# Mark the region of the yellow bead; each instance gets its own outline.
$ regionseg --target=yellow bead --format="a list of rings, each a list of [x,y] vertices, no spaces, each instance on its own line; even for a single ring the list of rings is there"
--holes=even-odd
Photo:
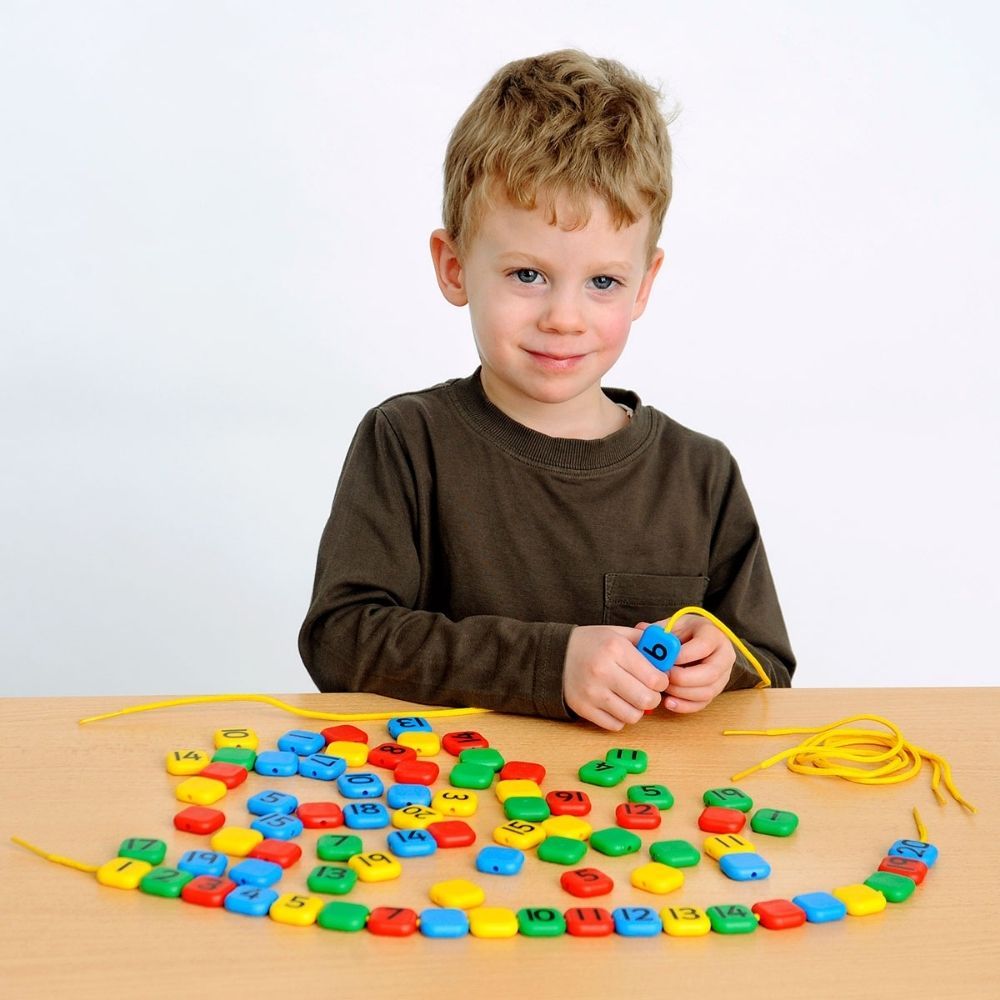
[[[433,798],[431,807],[441,813],[446,815],[464,817],[472,816],[476,813],[478,806],[478,798],[475,792],[451,789],[437,792]]]
[[[185,779],[175,789],[175,796],[180,801],[197,805],[209,806],[226,796],[227,788],[224,783],[215,779],[196,776]]]
[[[211,838],[210,843],[212,850],[222,854],[239,857],[246,857],[264,838],[263,834],[258,831],[247,828],[231,827],[224,827],[216,832]]]
[[[630,878],[631,884],[635,887],[651,893],[664,894],[671,892],[679,888],[684,882],[684,874],[679,870],[657,862],[650,862],[632,871]]]
[[[720,834],[708,838],[704,841],[703,848],[706,854],[716,860],[729,853],[738,852],[755,852],[756,848],[751,842],[736,834]]]
[[[211,762],[211,755],[207,751],[184,748],[172,751],[166,755],[166,771],[173,775],[196,775]]]
[[[99,867],[96,873],[97,881],[103,885],[123,889],[133,889],[137,888],[142,878],[151,871],[153,866],[147,862],[129,858],[117,857]]]
[[[379,882],[392,880],[400,877],[402,868],[398,861],[393,855],[383,852],[373,852],[355,855],[350,858],[347,863],[357,874],[359,879],[364,882]]]
[[[448,908],[469,909],[480,906],[485,902],[485,893],[481,887],[470,881],[463,879],[454,879],[437,883],[431,886],[429,893],[430,899],[438,906]]]
[[[434,809],[417,805],[410,805],[394,811],[391,817],[392,825],[399,829],[424,829],[432,823],[441,821],[446,818],[444,814]]]
[[[568,815],[551,816],[543,821],[541,825],[547,836],[568,838],[583,841],[588,840],[592,832],[592,828],[590,824],[580,818]]]
[[[473,936],[481,938],[506,938],[516,936],[519,928],[517,917],[514,911],[499,907],[479,907],[468,911],[470,932]]]
[[[308,926],[314,924],[319,913],[326,901],[319,898],[289,893],[284,893],[271,906],[269,910],[269,916],[277,922],[298,926]]]
[[[415,750],[418,756],[433,756],[439,754],[441,747],[440,737],[435,732],[401,732],[396,741],[401,745]]]
[[[363,743],[344,741],[335,741],[328,744],[325,750],[326,755],[343,758],[349,767],[361,767],[367,762],[369,747]]]
[[[672,936],[688,937],[707,935],[711,930],[710,919],[704,910],[694,907],[677,906],[663,909],[660,913],[665,933]]]
[[[508,779],[498,781],[495,787],[495,793],[498,800],[502,803],[512,797],[542,797],[541,789],[536,782],[525,779]]]
[[[257,750],[259,742],[255,730],[244,728],[230,728],[217,730],[214,734],[214,744],[217,749],[226,748],[239,748]]]
[[[880,912],[885,909],[887,904],[886,897],[881,893],[867,885],[858,883],[833,889],[832,894],[844,903],[849,914],[853,916],[864,916]]]
[[[541,825],[518,820],[513,820],[493,830],[493,838],[498,844],[523,850],[528,850],[537,846],[546,839],[547,834]]]

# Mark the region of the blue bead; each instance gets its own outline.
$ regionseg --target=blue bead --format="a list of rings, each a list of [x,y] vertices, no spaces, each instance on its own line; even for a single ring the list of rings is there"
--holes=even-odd
[[[643,632],[637,648],[642,655],[657,669],[663,672],[669,671],[674,664],[681,647],[681,643],[677,637],[656,623],[648,626]]]
[[[298,799],[293,795],[272,790],[267,790],[248,798],[246,805],[249,812],[253,814],[263,816],[275,813],[292,814],[298,807]]]
[[[309,756],[300,758],[298,767],[300,775],[320,780],[329,781],[339,778],[346,770],[346,761],[340,757],[317,753]]]
[[[294,753],[298,756],[307,756],[322,751],[326,745],[324,737],[319,733],[301,730],[292,730],[279,737],[277,744],[279,750]]]
[[[846,914],[846,905],[840,900],[831,894],[824,892],[813,892],[794,896],[792,902],[804,910],[808,921],[812,923],[821,923],[837,921],[844,918]]]
[[[427,908],[419,913],[419,929],[422,935],[432,938],[459,938],[467,935],[469,931],[469,921],[465,912],[460,909],[448,908]]]
[[[238,884],[259,887],[268,887],[280,880],[283,874],[283,870],[281,866],[273,862],[255,858],[247,858],[232,867],[228,877]]]
[[[515,848],[490,846],[480,850],[476,859],[476,866],[477,870],[484,873],[510,876],[518,874],[521,870],[525,859],[525,853]]]
[[[298,774],[298,756],[294,753],[286,751],[265,751],[257,755],[254,765],[255,772],[269,776],[291,776]]]
[[[430,806],[433,793],[428,786],[416,784],[393,784],[388,789],[386,795],[386,801],[389,808],[398,809],[410,805]]]
[[[932,844],[923,841],[910,839],[902,839],[896,841],[887,853],[892,856],[898,856],[918,860],[925,864],[928,868],[933,867],[938,857],[938,848]]]
[[[663,932],[663,925],[661,919],[654,909],[646,907],[617,907],[612,913],[616,933],[622,936],[639,937],[648,937],[657,936]]]
[[[389,734],[393,740],[396,740],[401,733],[408,732],[433,732],[430,722],[426,719],[421,717],[396,717],[388,721],[387,726]]]
[[[228,865],[228,858],[224,855],[208,850],[189,850],[183,854],[177,864],[178,870],[184,871],[196,876],[201,875],[222,876]]]
[[[390,825],[389,813],[381,803],[366,802],[364,803],[353,803],[344,807],[343,811],[345,824],[349,829],[381,829]]]
[[[387,839],[388,848],[395,855],[399,857],[418,857],[433,854],[437,849],[437,842],[426,830],[412,829],[410,830],[397,830],[390,834]]]
[[[224,903],[225,909],[231,912],[249,916],[263,917],[267,915],[271,906],[280,896],[277,892],[269,888],[250,885],[240,885],[225,896]]]
[[[302,834],[304,827],[302,821],[295,816],[281,813],[275,813],[262,817],[251,823],[251,829],[258,831],[266,838],[285,840],[290,840]]]
[[[719,862],[720,870],[730,879],[741,881],[762,880],[767,878],[771,873],[771,867],[767,861],[756,853],[735,851],[722,856]]]
[[[355,799],[364,798],[373,798],[381,796],[384,791],[384,786],[380,777],[372,773],[362,772],[341,775],[337,780],[337,786],[340,794],[347,798]]]

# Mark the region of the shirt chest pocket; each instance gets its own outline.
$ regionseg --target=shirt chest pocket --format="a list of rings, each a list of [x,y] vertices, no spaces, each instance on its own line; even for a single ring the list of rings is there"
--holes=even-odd
[[[702,604],[709,580],[704,576],[673,576],[650,574],[606,573],[604,579],[604,606],[603,623],[631,627],[640,621],[653,622],[667,618],[681,607]]]

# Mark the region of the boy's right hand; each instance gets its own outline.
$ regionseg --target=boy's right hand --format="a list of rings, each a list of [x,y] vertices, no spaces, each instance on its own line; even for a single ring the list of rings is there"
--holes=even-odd
[[[570,635],[565,658],[563,682],[563,697],[567,706],[578,715],[608,730],[621,730],[624,725],[639,722],[646,710],[658,708],[669,681],[669,674],[656,670],[635,648],[642,633],[638,628],[599,625],[575,627]]]

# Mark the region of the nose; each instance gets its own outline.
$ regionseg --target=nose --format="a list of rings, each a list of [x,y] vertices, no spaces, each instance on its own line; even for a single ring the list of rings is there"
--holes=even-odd
[[[539,321],[539,328],[544,332],[566,334],[579,334],[585,332],[586,323],[578,296],[569,288],[561,292],[553,292],[547,297],[546,304]]]

